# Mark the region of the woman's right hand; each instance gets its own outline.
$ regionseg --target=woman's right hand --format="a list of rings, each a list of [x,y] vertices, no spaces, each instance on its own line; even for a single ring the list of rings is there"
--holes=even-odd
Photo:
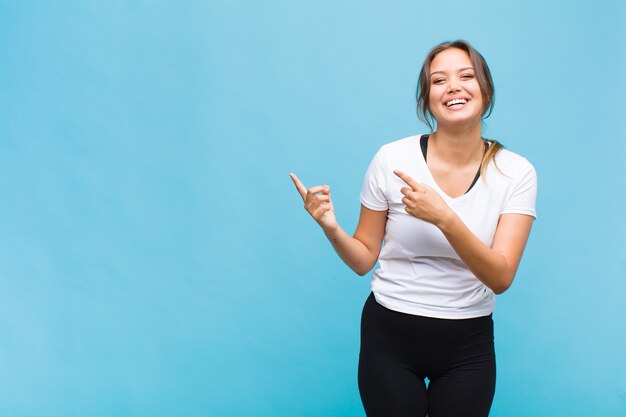
[[[291,178],[304,203],[304,207],[315,220],[320,225],[324,231],[332,231],[337,229],[338,225],[335,215],[330,193],[330,187],[326,185],[322,186],[317,186],[307,189],[294,173],[289,173]]]

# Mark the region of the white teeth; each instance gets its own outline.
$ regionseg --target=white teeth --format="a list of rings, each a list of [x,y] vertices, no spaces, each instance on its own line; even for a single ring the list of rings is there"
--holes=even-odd
[[[451,106],[455,104],[464,104],[468,101],[465,99],[455,99],[446,103],[446,106],[450,107]]]

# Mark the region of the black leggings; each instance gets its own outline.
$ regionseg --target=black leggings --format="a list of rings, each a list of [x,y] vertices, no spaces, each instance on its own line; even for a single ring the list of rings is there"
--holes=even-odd
[[[368,417],[475,417],[488,417],[495,390],[496,370],[493,337],[493,323],[491,315],[477,318],[455,320],[424,317],[393,311],[381,306],[371,293],[363,308],[361,328],[361,346],[359,362],[359,389],[364,408]],[[424,378],[430,379],[427,387]]]

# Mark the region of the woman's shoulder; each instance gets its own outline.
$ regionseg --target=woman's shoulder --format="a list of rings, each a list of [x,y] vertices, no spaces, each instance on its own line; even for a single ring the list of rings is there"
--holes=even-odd
[[[419,142],[422,135],[418,134],[419,135],[413,135],[389,142],[381,146],[380,150],[386,153],[397,154],[403,154],[403,153],[416,148],[419,148]]]
[[[520,165],[525,166],[533,166],[527,158],[521,155],[506,148],[502,148],[496,153],[495,158],[496,162],[503,165],[514,166]]]
[[[536,170],[529,160],[523,156],[506,148],[502,148],[495,154],[494,161],[496,168],[503,172],[506,176],[525,173]]]

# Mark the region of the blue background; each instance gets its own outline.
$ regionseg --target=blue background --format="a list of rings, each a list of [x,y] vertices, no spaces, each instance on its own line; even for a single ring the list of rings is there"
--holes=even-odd
[[[539,174],[538,217],[513,288],[498,298],[495,314],[499,382],[491,416],[626,416],[626,225],[625,32],[626,6],[620,1],[553,2],[539,1],[418,2],[334,1],[183,1],[5,1],[0,1],[0,416],[363,416],[356,381],[360,310],[369,290],[369,277],[358,277],[342,264],[303,207],[287,174],[294,170],[307,185],[331,184],[338,220],[349,233],[357,223],[360,184],[370,159],[383,143],[425,131],[415,116],[414,90],[421,61],[432,46],[444,40],[467,39],[488,59],[496,85],[496,106],[483,131],[533,162]]]

